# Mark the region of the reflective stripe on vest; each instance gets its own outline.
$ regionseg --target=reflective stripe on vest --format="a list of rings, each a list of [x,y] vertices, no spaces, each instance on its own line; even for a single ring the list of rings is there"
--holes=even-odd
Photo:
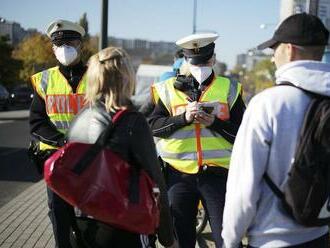
[[[76,93],[73,93],[72,89],[66,79],[59,70],[59,67],[54,67],[36,74],[32,76],[32,83],[37,93],[44,99],[46,111],[51,121],[58,130],[64,134],[66,134],[70,126],[71,122],[77,113],[83,108],[84,104],[84,96],[86,88],[86,75],[83,76],[76,90]],[[42,143],[41,142],[40,147],[41,150],[50,149],[54,149],[55,147]]]
[[[178,170],[187,173],[193,174],[198,172],[200,166],[206,164],[209,166],[220,166],[226,168],[229,166],[232,144],[227,141],[218,133],[213,131],[198,123],[195,123],[180,129],[175,132],[166,139],[162,139],[158,142],[157,147],[162,159]],[[229,79],[221,77],[217,77],[205,90],[198,101],[206,106],[212,106],[213,112],[219,119],[228,120],[230,117],[229,110],[234,104],[241,90],[241,85],[238,83],[232,85]],[[163,103],[170,112],[172,116],[182,114],[185,110],[185,106],[188,104],[187,99],[187,95],[180,91],[175,89],[173,85],[176,80],[170,79],[164,83],[155,85],[156,92]]]
[[[158,99],[162,100],[162,101],[169,112],[172,116],[171,102],[171,98],[168,88],[167,90],[168,84],[174,84],[176,80],[176,78],[170,78],[170,79],[157,83],[156,83],[152,85],[153,89],[152,91],[153,95],[153,100],[154,98],[156,102],[156,104]]]

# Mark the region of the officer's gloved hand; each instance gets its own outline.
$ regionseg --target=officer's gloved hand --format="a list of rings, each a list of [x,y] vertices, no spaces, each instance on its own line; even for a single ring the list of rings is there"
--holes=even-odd
[[[67,142],[67,138],[65,137],[62,138],[57,141],[57,146],[59,147],[63,147]]]
[[[55,152],[57,151],[56,149],[40,150],[39,142],[37,141],[31,141],[30,145],[28,149],[28,156],[32,164],[35,168],[37,170],[38,174],[42,175],[43,173],[44,162]]]

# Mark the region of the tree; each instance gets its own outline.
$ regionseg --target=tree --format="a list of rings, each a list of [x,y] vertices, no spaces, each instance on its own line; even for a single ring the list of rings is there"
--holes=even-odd
[[[82,16],[79,20],[79,25],[83,27],[85,30],[85,38],[86,40],[89,39],[89,32],[88,28],[89,24],[88,26],[87,14],[85,13],[84,12]]]
[[[13,47],[7,43],[9,39],[7,39],[9,38],[4,36],[0,36],[0,55],[1,53],[0,60],[0,83],[6,85],[4,86],[10,87],[19,82],[19,72],[22,67],[22,61],[13,58],[12,55]]]
[[[89,35],[88,28],[88,22],[87,15],[85,12],[79,20],[78,24],[84,28],[86,33],[84,37],[83,37],[82,56],[82,60],[83,62],[87,62],[91,55],[95,54],[98,50],[98,40],[96,37],[92,37]]]
[[[272,63],[270,59],[265,59],[256,64],[254,68],[251,70],[249,74],[250,80],[254,80],[255,88],[255,94],[263,90],[272,86],[273,86],[275,79],[275,67],[273,63]]]
[[[89,39],[85,39],[83,42],[82,51],[82,60],[85,64],[87,62],[90,57],[98,51],[97,40],[97,39],[93,37],[89,37]]]
[[[264,59],[256,64],[252,69],[248,71],[246,67],[236,66],[231,72],[232,75],[236,75],[241,83],[242,83],[243,87],[245,102],[248,102],[254,95],[267,88],[273,86],[275,79],[275,67],[273,63],[272,63],[270,59]]]
[[[57,62],[52,50],[52,45],[48,37],[39,33],[37,33],[23,40],[14,51],[13,54],[14,58],[18,59],[23,61],[23,67],[20,72],[20,79],[27,82],[30,76],[38,72],[47,68],[55,66]]]

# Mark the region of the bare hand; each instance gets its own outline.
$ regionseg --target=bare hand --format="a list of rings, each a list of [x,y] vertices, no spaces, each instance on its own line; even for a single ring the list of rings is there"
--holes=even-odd
[[[185,118],[188,123],[191,123],[194,119],[196,114],[197,114],[199,107],[197,102],[195,101],[193,102],[189,102],[187,106],[186,107]]]
[[[215,120],[215,116],[213,114],[209,114],[203,111],[199,111],[195,116],[195,120],[204,125],[207,127],[213,124],[214,120]]]

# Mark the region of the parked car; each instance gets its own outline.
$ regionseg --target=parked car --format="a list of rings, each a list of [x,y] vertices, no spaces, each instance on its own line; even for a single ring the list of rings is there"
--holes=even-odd
[[[15,87],[11,90],[10,97],[9,97],[11,105],[29,106],[30,105],[33,98],[33,89],[25,85],[20,85]]]
[[[8,106],[9,98],[9,94],[7,90],[4,86],[0,85],[0,109],[3,110],[7,110]]]

